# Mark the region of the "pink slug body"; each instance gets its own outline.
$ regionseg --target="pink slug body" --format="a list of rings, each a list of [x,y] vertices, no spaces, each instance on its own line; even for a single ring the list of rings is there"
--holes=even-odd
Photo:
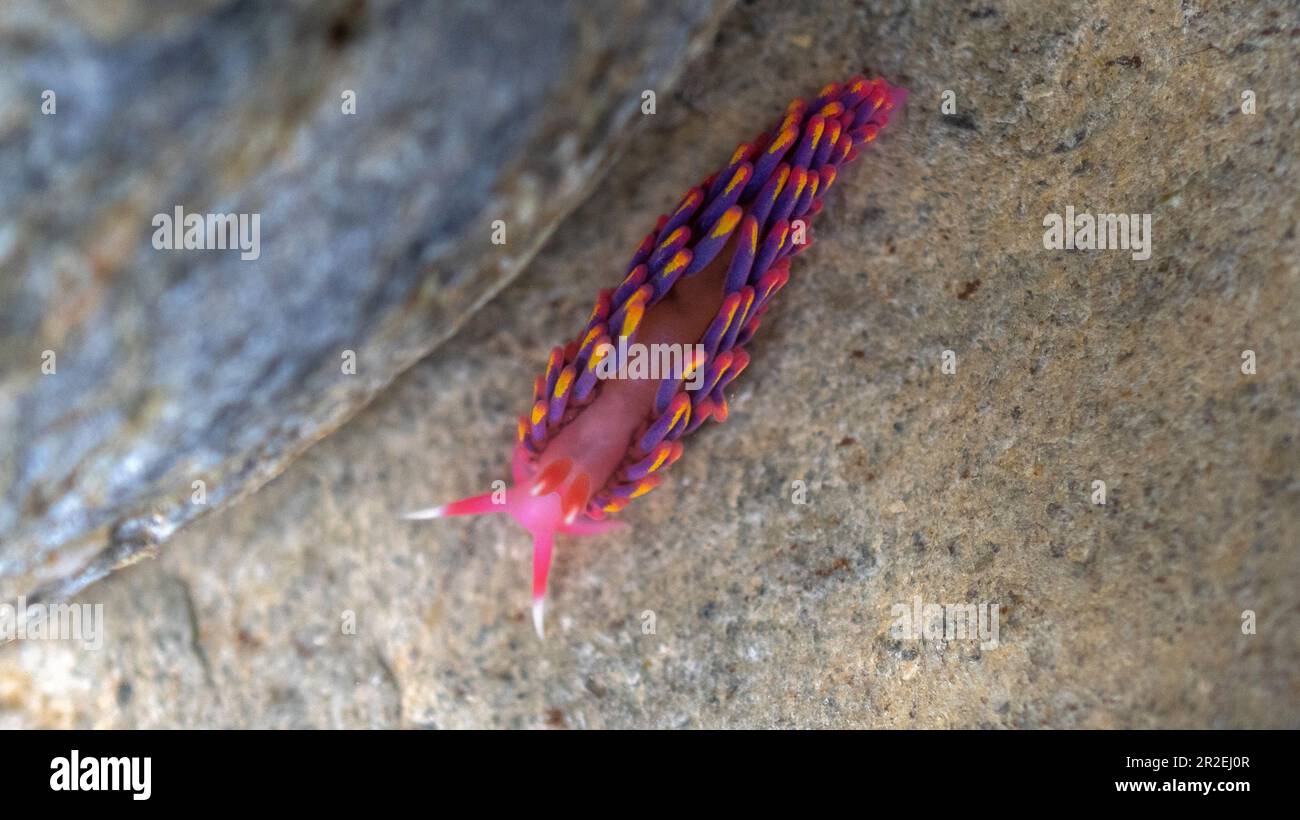
[[[825,87],[811,103],[794,100],[777,126],[736,150],[727,166],[688,191],[671,214],[664,215],[638,248],[619,287],[601,291],[583,331],[566,346],[553,349],[544,372],[535,380],[530,410],[519,419],[512,464],[514,485],[494,499],[492,492],[407,515],[414,519],[507,512],[533,535],[533,620],[538,635],[542,637],[544,599],[555,534],[594,534],[622,524],[606,518],[658,485],[665,470],[682,455],[684,437],[710,418],[723,422],[729,412],[724,390],[750,362],[745,348],[777,291],[788,281],[791,257],[811,244],[811,218],[818,213],[840,166],[856,157],[858,147],[873,140],[907,93],[883,81],[858,78]],[[619,365],[620,338],[629,346],[675,345],[680,367],[661,377],[604,377]]]

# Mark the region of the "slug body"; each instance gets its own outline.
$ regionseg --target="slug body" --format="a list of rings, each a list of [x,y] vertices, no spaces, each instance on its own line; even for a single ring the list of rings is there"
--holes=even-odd
[[[507,512],[534,538],[533,617],[538,636],[543,634],[543,605],[555,534],[595,534],[620,524],[607,517],[659,484],[666,469],[682,455],[684,438],[708,420],[724,421],[729,413],[725,390],[750,362],[745,348],[776,293],[788,282],[791,257],[811,244],[810,224],[841,167],[856,157],[860,147],[874,139],[906,97],[906,90],[857,76],[845,84],[826,85],[813,101],[793,100],[777,126],[737,148],[727,166],[689,190],[671,213],[663,216],[635,252],[619,286],[601,291],[583,331],[565,346],[552,349],[544,372],[535,379],[529,411],[519,418],[512,462],[514,485],[503,492],[483,494],[407,515],[414,519]],[[651,379],[628,367],[628,349],[668,350],[682,351],[674,366]],[[602,374],[629,371],[635,375],[609,378]]]

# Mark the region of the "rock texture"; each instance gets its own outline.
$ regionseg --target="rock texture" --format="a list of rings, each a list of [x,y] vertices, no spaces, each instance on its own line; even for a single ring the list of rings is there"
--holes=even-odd
[[[816,8],[765,0],[739,6],[609,175],[514,284],[343,430],[315,447],[259,493],[186,529],[164,554],[84,591],[76,600],[104,604],[109,637],[97,653],[66,643],[27,641],[0,650],[0,726],[338,726],[665,727],[762,726],[1164,727],[1300,726],[1298,417],[1300,328],[1295,145],[1300,18],[1292,11],[1199,4],[992,2],[964,5],[830,2]],[[398,522],[397,512],[478,490],[505,473],[513,421],[549,345],[581,323],[596,288],[613,280],[652,219],[793,97],[866,67],[912,88],[909,109],[840,181],[736,388],[731,421],[700,431],[664,485],[627,510],[632,532],[561,544],[552,578],[550,636],[539,644],[528,621],[528,539],[507,520]],[[1043,217],[1066,210],[1153,214],[1153,255],[1044,249]],[[997,605],[1000,645],[895,636],[893,606],[932,602]],[[956,113],[940,112],[944,90],[955,92]],[[1242,373],[1243,350],[1256,353],[1256,373]],[[1106,504],[1093,504],[1095,480],[1107,483]],[[957,357],[954,375],[940,370],[945,349]],[[807,504],[792,503],[796,480],[806,483]],[[1254,92],[1255,114],[1242,113],[1242,91]],[[1243,634],[1243,611],[1254,612],[1254,634]]]
[[[666,88],[696,42],[711,36],[722,0],[683,0],[669,4],[457,2],[338,0],[321,3],[202,2],[164,9],[144,0],[83,4],[8,3],[0,18],[0,298],[0,601],[24,594],[63,595],[152,550],[190,520],[260,486],[305,448],[333,430],[402,371],[445,339],[517,272],[606,167],[646,89]],[[156,214],[172,215],[179,206],[184,213],[257,215],[258,250],[158,250],[153,243]],[[505,244],[493,244],[493,222],[503,221]]]

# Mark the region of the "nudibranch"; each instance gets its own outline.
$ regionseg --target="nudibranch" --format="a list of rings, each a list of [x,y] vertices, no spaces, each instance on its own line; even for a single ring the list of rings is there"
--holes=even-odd
[[[602,290],[582,331],[566,345],[551,350],[544,372],[535,379],[529,409],[519,420],[512,460],[513,486],[407,515],[412,520],[507,511],[533,538],[533,622],[540,638],[543,634],[543,608],[555,534],[597,534],[618,524],[607,517],[660,484],[665,471],[682,456],[684,438],[710,419],[720,423],[729,416],[725,391],[751,361],[746,348],[776,293],[788,282],[791,257],[811,244],[810,220],[819,212],[840,168],[876,137],[906,97],[906,90],[860,76],[824,87],[812,101],[793,100],[776,127],[737,148],[726,166],[690,189],[637,248],[618,287]],[[631,345],[682,349],[679,368],[655,377],[606,378]]]

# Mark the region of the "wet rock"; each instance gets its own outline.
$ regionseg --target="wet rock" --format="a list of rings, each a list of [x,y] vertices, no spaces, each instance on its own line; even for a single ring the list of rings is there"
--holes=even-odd
[[[1300,404],[1296,189],[1297,91],[1289,81],[1300,40],[1280,35],[1300,23],[1287,13],[1219,5],[1166,12],[1127,2],[987,4],[956,14],[945,4],[827,2],[811,15],[804,4],[765,0],[735,8],[717,40],[593,194],[560,228],[523,276],[356,418],[251,498],[188,527],[165,553],[84,591],[77,600],[104,603],[109,636],[99,653],[51,642],[0,650],[0,725],[670,727],[700,726],[1295,727],[1300,660],[1291,622],[1300,574],[1295,408]],[[792,98],[867,66],[911,87],[910,107],[837,182],[806,251],[751,349],[755,359],[733,389],[731,420],[701,430],[660,487],[626,510],[631,532],[558,543],[546,643],[532,636],[528,613],[529,539],[508,519],[399,522],[397,513],[479,490],[506,473],[513,421],[552,342],[573,332],[655,218]],[[1043,248],[1043,217],[1065,209],[1153,213],[1153,256]],[[895,637],[894,608],[922,603],[997,605],[999,642]],[[978,111],[977,132],[939,123],[943,90],[955,90],[959,112]],[[792,480],[806,481],[809,504],[791,504]],[[1065,154],[1053,150],[1086,125],[1088,137]],[[1258,354],[1255,374],[1241,372],[1243,349]],[[1245,89],[1260,102],[1253,116],[1240,111]],[[940,371],[943,350],[956,353],[955,373]],[[1140,53],[1141,69],[1106,62]],[[1106,504],[1093,502],[1096,480],[1106,482]]]
[[[153,2],[131,0],[52,7],[42,2],[8,3],[0,26],[0,401],[0,601],[22,594],[64,595],[157,547],[188,521],[262,485],[304,449],[332,431],[404,369],[443,341],[515,274],[603,171],[650,89],[664,94],[690,50],[710,37],[721,2],[690,0],[668,4],[346,1],[302,5],[211,0],[160,9]],[[243,214],[238,249],[157,249],[155,234],[178,209],[183,214]],[[494,221],[500,220],[505,243],[493,244]]]

